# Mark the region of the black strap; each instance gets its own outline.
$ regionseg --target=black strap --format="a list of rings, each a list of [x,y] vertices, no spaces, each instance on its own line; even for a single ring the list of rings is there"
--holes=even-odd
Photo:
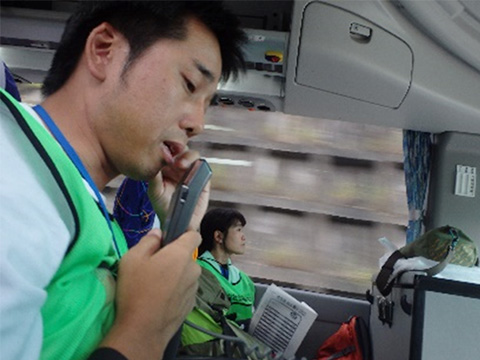
[[[453,257],[454,253],[454,249],[455,250],[453,246],[449,246],[447,254],[443,260],[436,265],[430,268],[423,270],[421,270],[426,272],[428,276],[433,276],[439,273],[444,270],[444,269]]]
[[[334,360],[342,358],[355,351],[356,349],[354,345],[352,345],[350,346],[345,348],[338,352],[331,355],[327,360]]]
[[[89,356],[87,360],[127,360],[129,359],[116,350],[112,348],[106,347],[102,347],[97,349]]]
[[[182,332],[183,324],[182,325],[177,331],[168,343],[163,356],[163,360],[174,360],[177,356],[177,354],[181,344],[181,336]]]
[[[390,293],[393,286],[393,279],[389,280],[393,272],[395,263],[400,259],[405,257],[398,249],[396,251],[392,253],[382,267],[375,281],[377,288],[382,295],[386,296]]]

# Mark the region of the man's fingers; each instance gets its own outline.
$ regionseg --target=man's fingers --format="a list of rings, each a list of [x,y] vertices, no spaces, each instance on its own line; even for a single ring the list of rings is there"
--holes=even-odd
[[[161,246],[162,237],[162,233],[160,229],[154,228],[147,233],[134,248],[135,252],[146,253],[144,254],[152,255],[160,250]],[[182,248],[182,251],[185,251],[191,255],[200,244],[201,242],[201,236],[198,232],[194,231],[187,231],[178,238],[179,239],[174,240],[175,246]]]
[[[175,158],[175,166],[177,167],[185,170],[189,168],[193,162],[199,158],[200,156],[199,152],[195,150],[187,149],[189,150],[185,152]]]
[[[140,241],[135,247],[140,251],[144,250],[143,251],[150,255],[156,252],[160,249],[161,245],[161,243],[162,233],[160,229],[156,228],[155,228],[151,230],[140,240]]]
[[[201,236],[198,232],[194,231],[187,231],[178,238],[179,239],[174,240],[174,242],[178,242],[178,246],[181,246],[185,248],[187,252],[193,253],[193,252],[201,243]]]
[[[199,158],[200,154],[196,151],[192,150],[189,150],[179,155],[175,158],[174,163],[167,166],[162,169],[162,175],[165,180],[170,182],[176,185],[182,177],[187,169],[189,169],[193,162]]]
[[[155,256],[161,257],[166,252],[170,252],[170,254],[178,254],[174,256],[176,257],[180,254],[184,254],[180,256],[187,256],[183,259],[188,260],[195,259],[194,255],[197,249],[201,243],[201,236],[198,232],[194,231],[187,231],[169,244],[168,244],[160,251]]]

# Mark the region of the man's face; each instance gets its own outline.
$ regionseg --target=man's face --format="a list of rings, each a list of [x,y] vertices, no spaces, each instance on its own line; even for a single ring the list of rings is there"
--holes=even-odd
[[[245,236],[243,232],[243,227],[240,221],[236,221],[233,225],[229,227],[226,238],[224,242],[226,251],[230,254],[242,255],[245,251],[245,246],[246,240]]]
[[[162,39],[146,50],[129,68],[123,76],[121,66],[117,66],[115,80],[108,84],[109,88],[101,102],[104,110],[102,115],[106,120],[101,122],[101,141],[110,166],[117,172],[139,179],[149,179],[156,175],[163,165],[171,163],[176,155],[182,152],[189,138],[201,132],[204,126],[204,115],[216,90],[221,73],[221,58],[219,44],[214,35],[201,23],[195,19],[188,19],[187,24],[187,36],[184,40]],[[128,56],[128,44],[124,54],[123,65]]]

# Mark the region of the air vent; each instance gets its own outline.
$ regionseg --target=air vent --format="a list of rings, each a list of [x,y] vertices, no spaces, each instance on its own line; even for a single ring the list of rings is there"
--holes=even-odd
[[[215,106],[228,107],[244,108],[253,111],[278,111],[278,104],[276,105],[267,99],[241,95],[230,93],[229,94],[217,96],[214,100],[211,105]]]

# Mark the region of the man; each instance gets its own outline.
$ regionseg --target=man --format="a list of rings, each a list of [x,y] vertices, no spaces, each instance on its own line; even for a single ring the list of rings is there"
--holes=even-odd
[[[148,180],[150,199],[157,213],[164,214],[177,181],[198,155],[186,147],[188,139],[203,130],[205,112],[214,94],[219,80],[235,73],[243,63],[239,45],[245,40],[235,18],[223,9],[219,2],[171,1],[133,2],[129,1],[108,2],[85,1],[68,21],[62,39],[44,83],[45,102],[34,109],[16,102],[5,93],[1,93],[0,141],[2,152],[2,171],[0,177],[1,275],[0,326],[2,359],[161,359],[167,344],[193,306],[200,269],[192,260],[192,253],[201,241],[198,232],[189,231],[161,250],[161,232],[153,229],[127,254],[125,239],[117,224],[106,211],[100,192],[108,182],[120,174],[139,180]],[[207,207],[209,188],[202,194],[191,224],[192,229],[196,229]]]

